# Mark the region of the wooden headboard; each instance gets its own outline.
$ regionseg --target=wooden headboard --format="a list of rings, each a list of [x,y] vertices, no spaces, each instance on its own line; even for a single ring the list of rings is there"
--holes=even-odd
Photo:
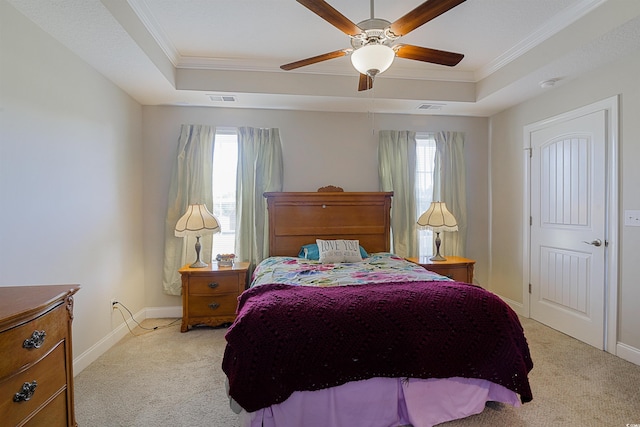
[[[267,198],[269,222],[269,256],[297,256],[302,245],[315,243],[316,239],[358,239],[361,245],[370,253],[390,251],[390,212],[392,192],[269,192],[263,194]]]

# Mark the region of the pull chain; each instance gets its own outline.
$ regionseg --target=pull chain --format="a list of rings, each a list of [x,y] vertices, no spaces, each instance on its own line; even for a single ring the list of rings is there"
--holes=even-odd
[[[371,116],[371,121],[372,135],[375,135],[375,85],[373,85],[374,79],[374,77],[372,77],[372,83],[373,87],[369,90],[371,90],[371,108],[370,112]]]

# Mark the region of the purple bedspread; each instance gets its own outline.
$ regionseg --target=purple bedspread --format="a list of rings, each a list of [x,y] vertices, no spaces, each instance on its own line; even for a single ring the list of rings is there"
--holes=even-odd
[[[519,394],[523,403],[533,399],[527,376],[533,365],[520,322],[510,307],[495,295],[478,287],[462,283],[442,281],[378,284],[318,288],[280,284],[267,284],[245,291],[240,298],[237,318],[226,334],[227,342],[222,367],[229,380],[229,394],[246,410],[250,412],[284,401],[295,391],[321,389],[371,377],[400,377],[433,378],[461,377],[485,379],[501,385]]]

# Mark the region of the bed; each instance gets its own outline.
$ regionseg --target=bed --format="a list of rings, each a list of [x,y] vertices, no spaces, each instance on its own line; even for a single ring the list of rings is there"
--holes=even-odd
[[[226,333],[227,344],[222,366],[227,378],[232,408],[240,413],[244,426],[402,426],[427,427],[481,412],[489,400],[517,406],[533,399],[527,376],[533,365],[522,328],[515,313],[495,295],[474,285],[452,281],[390,253],[390,213],[392,192],[281,192],[266,194],[269,216],[269,257],[256,267],[250,288],[240,296],[237,318]]]

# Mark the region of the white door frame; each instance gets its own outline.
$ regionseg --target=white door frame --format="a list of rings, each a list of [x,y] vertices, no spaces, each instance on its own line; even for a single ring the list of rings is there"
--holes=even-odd
[[[618,308],[618,277],[619,263],[618,259],[619,243],[618,167],[618,129],[619,125],[618,108],[619,99],[617,95],[589,105],[534,123],[525,126],[523,136],[524,149],[523,162],[524,183],[523,196],[523,301],[522,314],[526,317],[530,317],[530,298],[529,287],[531,274],[530,269],[530,226],[531,208],[530,201],[531,197],[530,166],[531,133],[560,122],[595,112],[604,110],[606,114],[606,134],[607,138],[606,157],[606,220],[605,240],[608,244],[605,262],[605,293],[604,308],[605,312],[604,341],[604,350],[616,355]]]

